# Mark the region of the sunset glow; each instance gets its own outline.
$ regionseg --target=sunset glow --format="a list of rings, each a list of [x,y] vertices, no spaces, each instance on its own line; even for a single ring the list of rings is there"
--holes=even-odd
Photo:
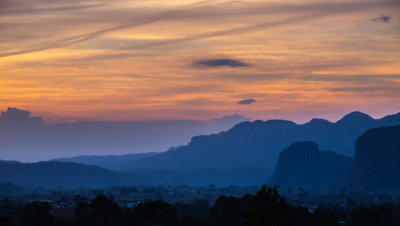
[[[161,120],[184,119],[207,120],[229,114],[238,113],[257,119],[281,118],[304,122],[314,117],[322,117],[335,121],[350,111],[357,110],[378,117],[399,112],[400,105],[400,2],[395,0],[355,1],[240,1],[129,1],[125,0],[109,1],[51,1],[5,0],[0,2],[0,105],[2,110],[9,106],[30,110],[33,114],[42,116],[47,123],[82,120]],[[247,98],[257,100],[249,104],[237,104]]]

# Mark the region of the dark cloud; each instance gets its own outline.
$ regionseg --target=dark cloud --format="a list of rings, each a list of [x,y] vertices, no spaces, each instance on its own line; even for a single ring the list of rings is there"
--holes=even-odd
[[[372,22],[381,22],[388,23],[390,21],[391,17],[390,15],[381,15],[381,16],[371,19]]]
[[[246,99],[236,102],[241,105],[245,105],[254,103],[255,102],[257,101],[254,99]]]
[[[201,60],[193,62],[194,67],[195,66],[206,67],[220,67],[224,66],[233,67],[246,67],[250,66],[249,64],[241,61],[230,59],[209,59],[205,60]]]

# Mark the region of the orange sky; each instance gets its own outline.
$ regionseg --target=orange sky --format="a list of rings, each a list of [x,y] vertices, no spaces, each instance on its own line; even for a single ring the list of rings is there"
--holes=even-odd
[[[209,119],[235,113],[239,113],[256,119],[281,118],[304,122],[313,117],[324,117],[334,121],[350,111],[359,110],[377,117],[400,112],[400,2],[383,0],[367,1],[255,1],[157,1],[149,0],[137,1],[117,0],[113,1],[43,0],[2,0],[0,6],[0,110],[10,106],[25,109],[43,117],[47,123],[63,121],[90,120],[130,120]],[[221,59],[227,59],[244,65],[214,65]],[[254,103],[242,105],[237,102],[246,99],[255,99]]]

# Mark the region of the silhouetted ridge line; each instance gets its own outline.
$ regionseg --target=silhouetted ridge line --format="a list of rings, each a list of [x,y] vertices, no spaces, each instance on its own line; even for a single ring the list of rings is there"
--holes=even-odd
[[[118,160],[112,164],[123,165],[124,170],[138,179],[140,183],[151,184],[178,185],[208,185],[212,183],[218,185],[255,185],[264,184],[272,176],[278,161],[279,153],[294,143],[302,141],[310,141],[319,146],[321,150],[331,150],[352,158],[356,139],[369,129],[383,126],[400,125],[400,113],[378,119],[373,119],[368,115],[358,112],[353,112],[334,123],[321,119],[314,119],[304,125],[285,120],[276,120],[245,122],[237,124],[227,131],[209,135],[193,136],[188,144],[172,148],[165,152],[125,162]],[[17,150],[21,147],[26,148],[25,152],[38,154],[43,149],[50,150],[76,151],[91,149],[95,150],[112,150],[123,147],[130,151],[137,146],[132,140],[144,134],[152,141],[149,145],[154,143],[154,130],[141,129],[132,134],[130,128],[131,124],[119,123],[77,123],[50,125],[46,125],[29,130],[12,130],[7,127],[0,127],[0,142],[5,150]],[[168,133],[163,133],[162,139],[169,139],[170,135],[179,130],[178,121],[165,124],[169,127]],[[337,156],[332,152],[325,152],[332,156]],[[143,124],[132,123],[132,125],[138,126]]]
[[[285,120],[276,120],[245,122],[239,123],[227,131],[216,134],[196,136],[192,138],[188,144],[175,149],[142,159],[136,161],[131,164],[132,173],[142,170],[173,170],[177,171],[209,169],[220,170],[231,170],[232,174],[237,169],[259,168],[261,173],[254,172],[251,183],[261,184],[268,180],[272,175],[276,166],[279,154],[282,150],[294,143],[302,141],[310,141],[316,144],[323,150],[330,150],[348,157],[336,157],[333,152],[324,152],[326,156],[334,156],[331,158],[347,159],[353,156],[355,140],[369,128],[391,125],[400,125],[400,114],[393,115],[388,118],[374,119],[362,112],[352,112],[336,122],[332,122],[322,119],[314,119],[304,125]],[[232,180],[221,179],[222,184],[239,184],[243,181],[249,181],[247,176],[238,176]],[[326,182],[323,186],[333,185]],[[333,183],[339,183],[338,179]],[[167,183],[175,183],[173,180]],[[345,159],[340,161],[347,162]]]
[[[166,150],[170,147],[185,144],[193,136],[199,134],[207,134],[227,130],[239,122],[251,119],[236,114],[207,121],[185,120],[153,121],[130,121],[114,122],[110,121],[106,122],[102,121],[81,121],[73,123],[65,123],[43,124],[41,117],[30,117],[30,112],[14,108],[9,108],[0,116],[0,143],[4,151],[0,157],[7,159],[14,159],[22,161],[37,161],[76,155],[89,154],[103,155],[106,154],[157,152]]]

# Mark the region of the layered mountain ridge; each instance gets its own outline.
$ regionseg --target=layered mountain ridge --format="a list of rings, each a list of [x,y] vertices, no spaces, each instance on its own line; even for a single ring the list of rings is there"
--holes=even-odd
[[[120,170],[127,173],[119,173],[92,166],[87,166],[80,164],[73,165],[63,162],[42,162],[30,164],[24,164],[16,162],[0,162],[1,167],[0,171],[4,176],[0,176],[0,182],[8,182],[25,185],[46,184],[50,186],[54,184],[62,186],[62,182],[55,182],[57,178],[57,173],[47,175],[47,181],[39,175],[44,175],[42,166],[47,166],[46,170],[57,172],[69,181],[67,185],[101,186],[114,185],[125,185],[131,183],[145,184],[184,185],[250,185],[263,184],[269,181],[275,170],[271,183],[279,185],[296,186],[327,187],[346,181],[346,186],[365,188],[372,187],[360,178],[368,178],[361,173],[363,166],[359,160],[360,153],[366,153],[362,150],[375,147],[373,153],[377,152],[388,142],[397,148],[396,135],[393,139],[389,132],[383,132],[383,136],[375,134],[382,139],[362,138],[372,132],[363,133],[369,129],[377,127],[400,125],[400,113],[379,119],[374,119],[367,115],[360,112],[354,112],[347,115],[337,122],[332,122],[322,119],[314,119],[307,123],[300,125],[290,121],[282,120],[276,120],[245,122],[237,124],[228,131],[217,134],[194,136],[187,145],[171,148],[165,152],[156,154],[132,156],[95,156],[71,158],[62,160],[96,165]],[[355,178],[346,180],[353,151],[356,143],[356,154],[355,163],[349,178]],[[392,158],[387,161],[389,166],[395,165],[392,159],[399,159],[395,156],[391,156],[392,151],[385,157],[376,157],[380,159]],[[83,173],[74,178],[66,171],[70,166],[78,175],[81,169]],[[375,144],[363,146],[363,144],[373,140]],[[99,181],[103,180],[97,175],[104,175],[104,183]],[[26,131],[33,134],[35,129]],[[400,170],[393,166],[390,170]],[[378,182],[382,175],[376,177]],[[288,170],[289,167],[298,170]],[[396,175],[387,178],[397,178]],[[310,179],[317,179],[317,183]],[[390,185],[396,189],[396,185]],[[89,171],[93,173],[84,173]]]
[[[314,119],[307,123],[300,125],[290,121],[282,120],[272,120],[264,121],[258,120],[251,122],[243,122],[236,125],[228,131],[216,134],[196,136],[186,145],[154,156],[144,158],[131,163],[131,171],[147,169],[162,170],[194,170],[206,168],[209,169],[232,169],[252,167],[262,168],[264,174],[257,175],[260,183],[271,177],[277,163],[279,154],[283,149],[296,142],[303,141],[310,141],[315,143],[323,150],[332,150],[339,154],[349,157],[353,156],[355,141],[360,135],[370,128],[396,125],[400,125],[400,113],[379,119],[374,119],[364,113],[358,112],[352,112],[344,117],[340,120],[334,123],[321,119]],[[237,178],[238,181],[245,178]]]

